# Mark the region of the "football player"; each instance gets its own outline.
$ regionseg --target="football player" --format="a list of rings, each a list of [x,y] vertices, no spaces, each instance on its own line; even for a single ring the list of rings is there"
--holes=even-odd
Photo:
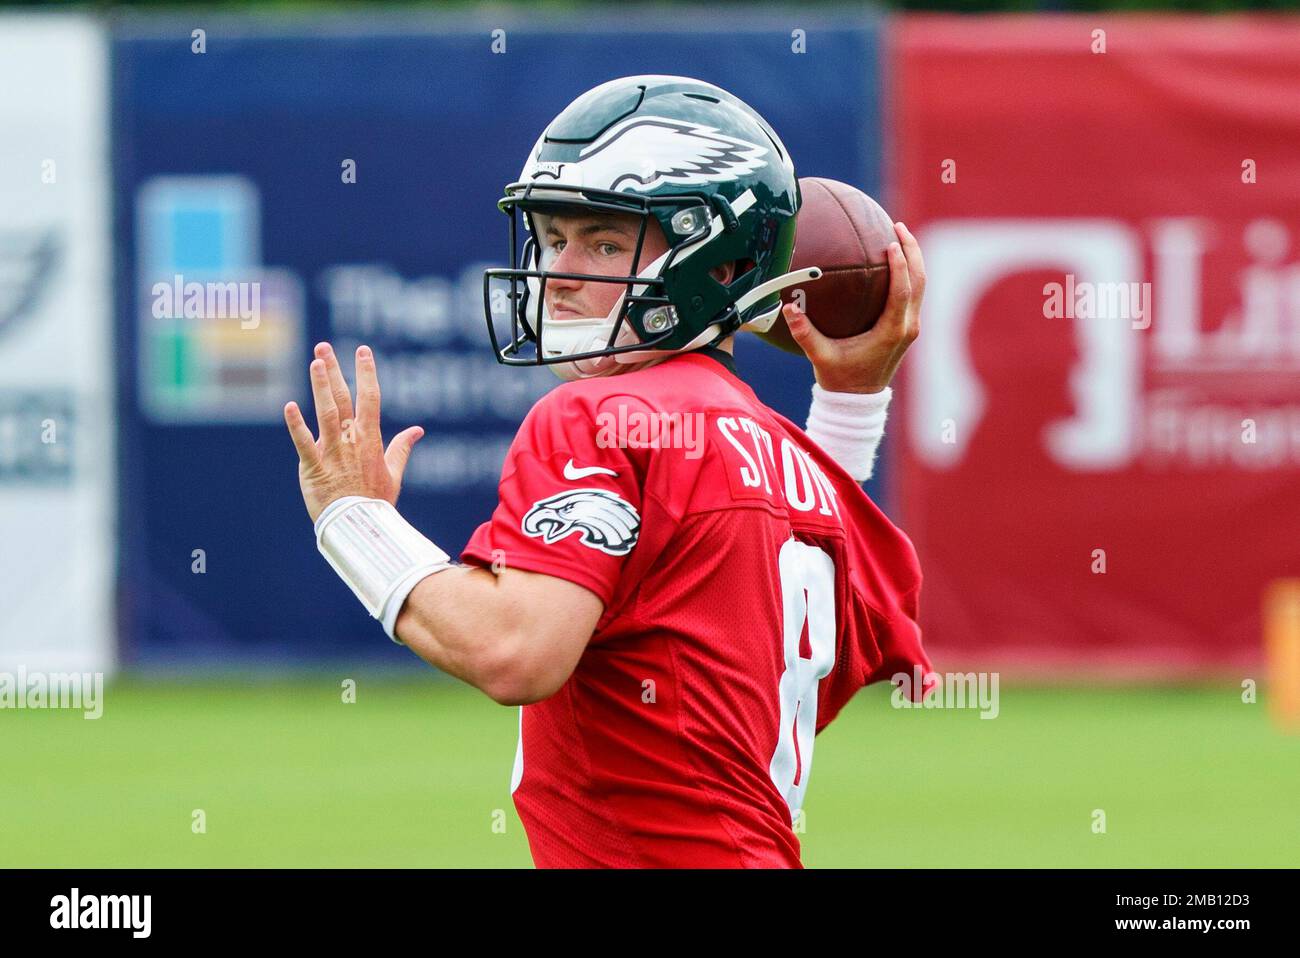
[[[485,275],[485,311],[497,359],[511,365],[547,364],[566,381],[533,405],[507,454],[494,515],[478,528],[456,563],[394,509],[406,460],[423,431],[414,426],[381,444],[379,384],[372,352],[357,348],[355,409],[337,359],[324,342],[309,367],[320,435],[315,439],[294,402],[284,412],[300,458],[300,484],[322,553],[394,640],[503,704],[520,706],[520,729],[510,789],[538,867],[800,867],[799,818],[812,767],[814,739],[861,686],[901,673],[930,672],[916,621],[921,574],[913,547],[862,490],[882,431],[894,369],[916,333],[924,276],[920,250],[902,223],[890,252],[891,292],[884,315],[870,332],[845,340],[826,339],[794,306],[781,307],[780,289],[811,277],[788,272],[800,197],[792,161],[773,129],[747,105],[715,86],[683,77],[639,76],[607,82],[576,99],[545,130],[498,205],[511,217],[510,264]],[[807,432],[765,406],[739,373],[731,349],[738,328],[766,326],[780,315],[811,359],[816,379]]]

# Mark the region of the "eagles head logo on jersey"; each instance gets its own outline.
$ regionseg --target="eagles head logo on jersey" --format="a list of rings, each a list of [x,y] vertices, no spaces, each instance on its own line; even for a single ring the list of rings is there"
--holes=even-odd
[[[521,525],[522,531],[529,536],[538,537],[548,544],[558,541],[573,533],[578,533],[583,544],[611,555],[620,556],[628,554],[638,540],[640,517],[633,506],[614,493],[603,489],[584,488],[564,492],[536,502],[524,516]]]

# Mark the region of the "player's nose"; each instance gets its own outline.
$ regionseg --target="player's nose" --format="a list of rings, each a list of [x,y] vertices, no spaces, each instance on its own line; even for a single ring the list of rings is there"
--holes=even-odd
[[[553,273],[573,273],[580,272],[576,267],[575,258],[569,255],[571,247],[567,246],[564,250],[550,262],[548,269]],[[548,288],[565,289],[573,289],[582,285],[582,280],[553,277],[548,279]]]

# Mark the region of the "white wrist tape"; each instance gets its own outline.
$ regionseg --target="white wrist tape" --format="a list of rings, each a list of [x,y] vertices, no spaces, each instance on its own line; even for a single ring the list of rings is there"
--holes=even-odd
[[[358,496],[345,496],[329,504],[316,520],[315,527],[318,548],[329,563],[360,600],[372,617],[379,619],[391,640],[402,644],[393,632],[399,611],[416,584],[429,575],[451,567],[448,554],[410,525],[388,501]]]
[[[883,434],[892,387],[885,387],[881,392],[864,394],[829,392],[814,383],[812,390],[813,398],[807,422],[806,433],[859,483],[870,478],[874,469],[874,457]]]

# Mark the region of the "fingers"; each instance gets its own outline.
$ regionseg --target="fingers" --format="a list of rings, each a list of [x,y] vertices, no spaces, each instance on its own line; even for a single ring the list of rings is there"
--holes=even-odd
[[[411,452],[414,446],[424,434],[424,430],[418,426],[412,426],[393,437],[385,453],[385,460],[392,475],[399,481],[404,471]]]
[[[331,391],[324,361],[315,358],[310,365],[310,378],[317,416],[320,439],[326,443],[332,443],[338,439],[340,431],[340,417],[338,408]]]
[[[782,305],[782,314],[792,338],[810,359],[819,358],[828,346],[828,338],[815,327],[805,313],[801,311],[793,301]]]
[[[297,404],[291,401],[284,408],[284,418],[292,439],[299,455],[301,464],[308,466],[313,466],[319,462],[319,454],[312,433],[307,425]]]
[[[326,369],[331,390],[342,421],[353,419],[353,407],[350,390],[347,384],[337,357],[329,343],[321,342],[315,348],[315,356],[325,363]]]
[[[899,238],[906,261],[911,289],[911,294],[903,325],[897,331],[905,348],[919,336],[920,328],[920,310],[926,282],[925,266],[919,244],[908,228],[901,221],[895,224],[895,231]]]
[[[912,299],[919,302],[924,292],[926,277],[923,257],[918,242],[905,225],[900,221],[895,226],[895,232],[899,237],[907,263],[912,291]]]
[[[899,243],[892,243],[887,251],[890,274],[890,286],[886,308],[880,320],[880,325],[897,326],[906,323],[906,309],[911,297],[911,285],[906,260]]]
[[[914,276],[924,283],[924,270],[919,258],[919,246],[902,222],[894,224],[895,232],[900,238],[900,242],[890,244],[887,251],[890,273],[890,287],[886,307],[875,327],[894,342],[904,344],[904,348],[915,339],[919,330],[919,320],[917,314],[919,310],[921,289],[913,283]],[[903,245],[916,252],[917,262],[914,266]]]
[[[357,348],[356,356],[357,404],[357,421],[363,433],[378,437],[380,433],[380,393],[373,353],[368,346],[362,345]]]

